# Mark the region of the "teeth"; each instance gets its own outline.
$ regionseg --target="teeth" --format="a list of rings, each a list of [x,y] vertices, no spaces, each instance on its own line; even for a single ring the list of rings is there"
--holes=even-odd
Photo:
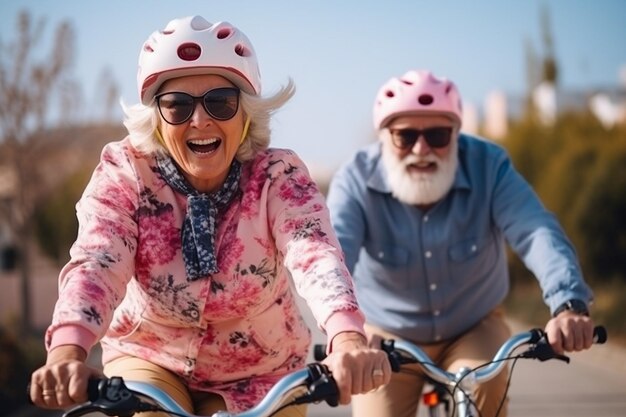
[[[208,139],[202,139],[190,140],[189,143],[200,146],[209,145],[214,143],[218,141],[218,139],[216,138],[212,138]]]

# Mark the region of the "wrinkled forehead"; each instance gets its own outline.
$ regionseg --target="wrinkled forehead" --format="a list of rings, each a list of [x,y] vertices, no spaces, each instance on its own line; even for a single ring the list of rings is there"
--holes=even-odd
[[[447,127],[458,128],[458,122],[452,118],[442,114],[431,114],[426,113],[420,114],[402,115],[390,121],[387,126],[390,129],[399,129],[414,128],[421,129],[433,127]]]

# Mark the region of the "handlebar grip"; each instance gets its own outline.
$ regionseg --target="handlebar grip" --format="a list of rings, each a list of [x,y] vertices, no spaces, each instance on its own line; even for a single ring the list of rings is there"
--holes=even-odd
[[[108,378],[90,378],[88,381],[87,391],[88,401],[95,401],[99,399],[101,395],[101,387],[105,387],[108,382]]]
[[[33,405],[35,405],[34,404],[31,397],[30,392],[31,386],[31,382],[28,382],[26,388],[26,392],[28,404]]]
[[[593,343],[598,344],[603,344],[607,341],[608,337],[607,331],[605,327],[603,326],[596,326],[593,331]]]
[[[326,351],[327,345],[325,344],[316,344],[314,345],[313,354],[314,360],[319,362],[320,361],[324,360],[327,356]]]

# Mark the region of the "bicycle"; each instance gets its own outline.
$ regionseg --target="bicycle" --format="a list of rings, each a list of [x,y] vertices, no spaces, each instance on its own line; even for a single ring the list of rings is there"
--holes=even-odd
[[[170,396],[162,390],[146,382],[125,380],[120,377],[90,379],[88,386],[88,401],[75,406],[64,413],[62,417],[77,417],[90,413],[97,412],[110,416],[129,417],[137,413],[149,411],[154,412],[163,412],[172,416],[185,417],[201,417],[186,411]],[[270,390],[261,402],[251,409],[240,413],[232,413],[225,411],[218,411],[211,417],[270,417],[284,408],[292,405],[317,403],[325,401],[332,407],[338,406],[339,390],[327,367],[320,363],[310,363],[303,369],[290,373],[281,378]],[[280,405],[297,390],[303,390],[302,394],[296,394],[291,402]]]
[[[423,372],[425,380],[433,388],[421,394],[423,402],[428,408],[429,417],[475,417],[477,412],[473,395],[473,389],[477,384],[488,381],[499,373],[508,361],[513,361],[509,374],[504,396],[500,405],[502,405],[509,388],[514,366],[518,359],[536,359],[542,361],[556,359],[569,363],[570,359],[565,355],[556,354],[549,344],[545,333],[542,329],[536,328],[512,336],[504,342],[491,361],[473,369],[464,367],[453,373],[438,367],[421,348],[408,341],[391,339],[383,340],[381,348],[387,353],[393,372],[402,372],[402,365],[409,364],[418,364]],[[606,329],[602,326],[597,326],[594,330],[594,343],[599,344],[605,343],[607,339]],[[314,345],[314,359],[319,362],[325,358],[326,346],[322,344]],[[523,346],[529,346],[526,350],[512,357],[513,352]]]

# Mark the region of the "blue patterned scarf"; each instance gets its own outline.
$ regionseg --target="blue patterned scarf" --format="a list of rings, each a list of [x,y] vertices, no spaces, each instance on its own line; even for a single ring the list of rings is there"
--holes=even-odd
[[[199,192],[188,183],[169,156],[159,156],[157,160],[157,166],[162,177],[168,185],[178,192],[187,196],[187,210],[181,231],[182,251],[188,280],[193,281],[219,271],[215,253],[215,241],[216,219],[218,210],[228,205],[238,190],[241,173],[241,165],[237,160],[233,160],[229,173],[222,187],[216,192],[209,194]]]

